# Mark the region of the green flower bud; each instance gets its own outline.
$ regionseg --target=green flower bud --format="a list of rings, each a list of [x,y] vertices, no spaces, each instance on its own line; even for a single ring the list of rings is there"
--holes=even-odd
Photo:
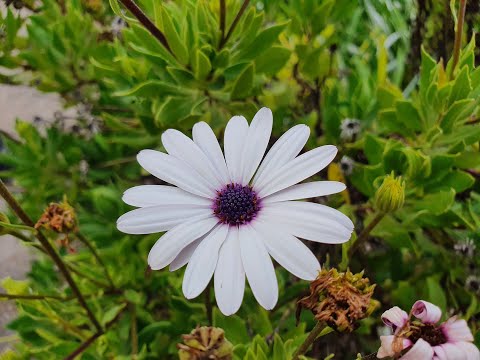
[[[405,199],[405,182],[399,177],[395,177],[392,171],[392,174],[385,177],[381,186],[377,190],[375,196],[375,206],[377,210],[386,213],[393,212],[403,207]]]
[[[5,214],[0,212],[0,222],[1,222],[5,223],[10,224],[10,220],[9,219]],[[5,235],[9,233],[10,233],[10,231],[7,227],[0,225],[0,237],[1,235]]]
[[[233,359],[233,345],[225,338],[223,329],[212,327],[198,327],[189,334],[182,336],[183,340],[183,344],[177,344],[179,359],[184,360],[229,360]]]

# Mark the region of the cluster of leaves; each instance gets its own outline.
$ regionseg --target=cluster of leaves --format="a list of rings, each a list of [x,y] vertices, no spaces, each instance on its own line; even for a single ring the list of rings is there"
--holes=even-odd
[[[308,147],[331,142],[338,146],[341,154],[328,172],[330,180],[347,180],[348,192],[320,200],[337,206],[354,219],[359,233],[375,216],[373,197],[381,179],[392,171],[405,179],[407,192],[404,208],[383,218],[357,256],[348,260],[349,242],[343,248],[313,245],[312,249],[327,266],[348,265],[354,270],[366,269],[366,275],[378,286],[375,295],[384,308],[396,305],[407,308],[420,297],[438,304],[445,311],[452,309],[466,318],[479,339],[479,293],[464,286],[478,264],[477,258],[456,255],[454,246],[469,238],[480,247],[480,219],[478,98],[480,94],[480,69],[475,66],[475,43],[473,39],[463,51],[457,64],[435,60],[423,50],[420,69],[409,70],[408,59],[414,1],[356,1],[312,0],[285,2],[265,1],[247,6],[241,1],[138,1],[138,5],[165,38],[161,42],[115,0],[106,3],[92,0],[42,0],[28,17],[22,17],[10,8],[0,18],[0,66],[25,70],[2,80],[17,83],[30,83],[41,90],[60,93],[69,105],[84,104],[101,122],[100,131],[82,135],[51,123],[44,128],[19,120],[16,129],[19,140],[3,138],[8,151],[0,156],[0,163],[8,168],[2,174],[24,190],[19,199],[30,217],[37,219],[47,204],[66,196],[77,212],[80,232],[97,250],[113,280],[112,287],[96,257],[73,235],[71,240],[76,252],[61,254],[101,325],[109,329],[82,353],[82,359],[130,359],[133,353],[137,359],[175,358],[180,335],[188,333],[198,324],[207,325],[207,310],[202,298],[186,302],[181,292],[182,271],[145,273],[147,253],[158,236],[129,236],[116,231],[116,218],[129,209],[121,200],[122,191],[133,185],[159,183],[135,164],[135,153],[144,148],[161,148],[158,133],[172,126],[188,133],[196,120],[208,121],[219,135],[231,115],[242,114],[250,118],[260,106],[270,106],[274,113],[274,137],[295,123],[307,123],[313,132]],[[11,295],[53,294],[44,300],[17,299],[18,317],[10,326],[23,340],[1,358],[10,359],[30,358],[48,359],[65,357],[96,333],[50,260],[39,255],[26,281],[3,280],[2,287]],[[272,313],[261,309],[248,289],[240,313],[226,318],[213,308],[213,325],[224,329],[238,359],[289,359],[315,321],[305,312],[295,327],[295,300],[309,287],[278,267],[280,303]],[[315,357],[353,358],[357,352],[374,352],[378,346],[378,314],[362,321],[354,335],[337,337],[334,344],[327,334],[312,351]],[[352,142],[341,137],[341,121],[347,117],[360,119],[361,129]],[[333,171],[343,155],[354,159],[353,174]],[[48,234],[53,244],[58,235]]]

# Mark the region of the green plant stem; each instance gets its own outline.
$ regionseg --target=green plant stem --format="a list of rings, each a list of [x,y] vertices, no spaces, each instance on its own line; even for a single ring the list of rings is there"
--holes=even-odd
[[[63,359],[65,360],[73,360],[84,351],[99,337],[104,334],[103,330],[100,330],[93,335],[84,342],[75,350],[69,355],[68,356]],[[123,314],[124,312],[127,308],[127,306],[126,306],[115,316],[116,317],[106,324],[105,329],[106,330],[110,329],[110,327],[118,321]]]
[[[15,230],[11,230],[8,234],[19,239],[23,241],[24,242],[28,243],[32,243],[34,241],[27,236],[20,232]]]
[[[76,297],[73,296],[70,298],[54,295],[20,295],[10,294],[0,293],[0,299],[15,300],[45,300],[50,299],[66,301]]]
[[[213,311],[211,297],[211,281],[207,286],[205,290],[205,302],[206,314],[209,326],[212,326],[213,322]]]
[[[174,58],[175,56],[168,43],[167,39],[160,29],[149,19],[146,15],[136,4],[133,0],[119,0],[139,21],[165,48]]]
[[[90,320],[99,332],[103,329],[93,313],[90,309],[76,283],[72,277],[66,265],[47,239],[39,229],[35,235],[47,253],[55,263],[69,285],[81,305],[85,310]],[[15,199],[1,179],[0,181],[0,194],[5,200],[20,219],[26,226],[34,227],[34,223]]]
[[[244,1],[240,9],[230,27],[227,33],[227,34],[222,40],[219,47],[219,51],[228,41],[239,21],[246,9],[250,1],[248,0],[244,0]]]
[[[132,353],[132,354],[135,359],[138,352],[138,335],[137,322],[136,305],[132,303],[129,304],[130,309],[131,319],[131,333]]]
[[[305,341],[300,345],[293,355],[293,360],[298,360],[300,355],[304,354],[308,351],[310,347],[317,338],[321,332],[325,327],[325,323],[323,322],[318,322],[309,334]]]
[[[452,67],[451,67],[449,79],[453,79],[454,73],[458,63],[460,55],[462,42],[463,26],[464,26],[465,18],[466,6],[467,0],[460,0],[460,3],[457,23],[455,35],[454,50]]]
[[[380,212],[376,214],[374,218],[367,226],[358,237],[354,244],[349,248],[348,255],[349,259],[357,251],[360,246],[360,245],[364,243],[368,237],[370,233],[383,218],[386,214],[382,212]]]
[[[220,34],[221,32],[220,38],[219,47],[221,46],[225,35],[225,29],[226,11],[226,7],[225,0],[220,0]]]
[[[110,285],[111,289],[116,289],[112,278],[109,272],[105,263],[99,255],[95,248],[85,236],[79,232],[77,232],[76,235],[79,240],[89,249],[97,261],[102,267],[106,277]]]

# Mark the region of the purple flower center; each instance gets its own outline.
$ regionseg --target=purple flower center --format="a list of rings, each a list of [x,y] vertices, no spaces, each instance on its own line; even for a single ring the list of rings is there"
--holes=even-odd
[[[447,342],[447,338],[441,328],[435,325],[431,324],[422,324],[417,325],[413,325],[411,329],[413,331],[409,337],[410,340],[414,343],[421,338],[426,341],[432,346],[435,346],[443,344]]]
[[[232,225],[239,225],[248,223],[256,216],[260,208],[259,201],[255,192],[250,186],[243,186],[239,184],[229,184],[222,190],[217,192],[217,196],[215,200],[213,210],[215,215],[219,218],[222,223]]]

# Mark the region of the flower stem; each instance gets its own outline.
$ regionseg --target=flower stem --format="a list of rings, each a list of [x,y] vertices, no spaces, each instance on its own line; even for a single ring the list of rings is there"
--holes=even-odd
[[[69,298],[61,296],[53,295],[21,295],[0,293],[0,299],[15,300],[44,300],[49,299],[60,300],[64,301],[69,300]]]
[[[308,351],[310,347],[317,338],[321,332],[325,327],[325,323],[323,322],[318,322],[309,334],[305,341],[300,345],[293,355],[293,360],[298,360],[300,355],[304,354]]]
[[[131,331],[132,355],[134,359],[138,353],[138,339],[137,320],[136,309],[136,305],[132,303],[129,304],[130,309],[131,323]]]
[[[460,0],[460,4],[459,9],[458,18],[455,35],[454,49],[453,60],[452,66],[450,70],[450,79],[453,79],[455,69],[456,69],[459,60],[462,42],[463,26],[464,26],[465,18],[466,6],[467,0]]]
[[[223,40],[225,35],[225,29],[226,11],[226,7],[225,0],[220,0],[220,41],[219,46],[221,46]]]
[[[244,1],[240,9],[230,27],[228,31],[226,36],[222,39],[220,43],[219,50],[223,48],[223,47],[228,41],[239,21],[241,17],[245,11],[250,1],[251,0],[244,0]]]
[[[213,317],[212,313],[213,311],[211,297],[211,281],[207,286],[205,290],[205,302],[206,314],[209,326],[212,326],[213,322]]]
[[[356,240],[353,245],[349,248],[348,255],[349,259],[357,251],[360,246],[360,245],[364,243],[368,237],[370,233],[378,224],[384,217],[385,213],[382,212],[378,212],[375,216],[374,218],[361,233]]]
[[[123,5],[130,11],[149,32],[158,40],[173,57],[175,56],[171,49],[165,36],[161,30],[156,26],[136,4],[133,0],[120,0]]]
[[[98,331],[102,331],[102,328],[95,316],[88,306],[83,296],[76,283],[72,277],[66,265],[47,239],[39,229],[35,235],[47,253],[55,263],[69,285],[81,305],[85,310],[90,320]],[[0,194],[5,200],[16,214],[26,226],[34,227],[34,223],[15,199],[1,179],[0,181]]]
[[[106,277],[110,285],[111,289],[116,289],[112,278],[108,270],[106,265],[102,259],[99,255],[95,248],[85,236],[79,232],[77,232],[76,235],[79,240],[89,249],[97,261],[102,267]]]

